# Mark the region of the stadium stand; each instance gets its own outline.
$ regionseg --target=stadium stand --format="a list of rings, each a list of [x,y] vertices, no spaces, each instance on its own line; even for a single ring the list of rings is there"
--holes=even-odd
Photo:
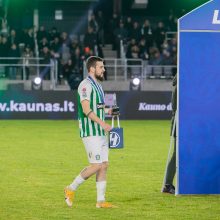
[[[177,40],[175,32],[177,18],[171,9],[168,20],[164,21],[157,17],[145,18],[147,17],[118,16],[115,12],[110,20],[105,20],[102,11],[98,10],[90,14],[87,24],[88,29],[84,34],[78,35],[70,33],[69,30],[61,31],[55,26],[49,29],[45,28],[44,24],[41,24],[38,30],[35,28],[14,29],[7,23],[7,19],[2,19],[0,42],[0,63],[2,64],[0,68],[0,77],[4,77],[10,80],[29,80],[36,76],[36,72],[45,80],[50,80],[55,77],[56,84],[60,85],[69,83],[70,87],[74,87],[71,83],[75,77],[82,80],[83,78],[83,64],[87,57],[91,55],[97,55],[106,59],[107,66],[109,65],[105,78],[108,80],[116,80],[120,78],[120,71],[124,77],[122,80],[132,78],[132,73],[130,65],[136,65],[135,59],[141,60],[140,68],[142,72],[139,77],[148,78],[168,79],[172,78],[173,74],[176,70],[176,64]],[[123,63],[114,60],[116,59],[124,59]],[[56,69],[56,73],[51,73],[52,68]],[[114,64],[109,64],[111,59]],[[134,59],[133,63],[130,59]]]

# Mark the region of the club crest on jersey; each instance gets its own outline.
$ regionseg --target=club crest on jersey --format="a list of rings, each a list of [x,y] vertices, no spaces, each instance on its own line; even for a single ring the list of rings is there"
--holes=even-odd
[[[86,88],[82,88],[82,95],[84,98],[87,97]]]
[[[96,160],[100,160],[100,155],[97,155],[95,156]]]

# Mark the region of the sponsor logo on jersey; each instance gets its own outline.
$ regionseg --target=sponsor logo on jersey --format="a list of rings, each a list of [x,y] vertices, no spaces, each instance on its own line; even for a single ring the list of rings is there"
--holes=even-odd
[[[98,103],[97,106],[98,109],[102,109],[105,108],[105,104],[101,103]]]
[[[89,152],[89,158],[93,157],[92,156],[92,152]]]

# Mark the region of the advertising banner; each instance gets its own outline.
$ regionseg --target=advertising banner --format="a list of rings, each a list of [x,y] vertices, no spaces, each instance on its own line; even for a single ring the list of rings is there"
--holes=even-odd
[[[68,91],[0,91],[0,119],[77,119],[77,111],[76,92]],[[116,92],[117,104],[120,108],[120,119],[170,119],[172,110],[171,103],[171,92],[140,92]],[[106,95],[111,94],[109,91]]]
[[[61,92],[57,91],[53,92],[47,91],[9,91],[3,92],[3,90],[0,94],[0,119],[76,119],[76,96],[71,92]]]
[[[219,124],[220,118],[220,106],[219,102],[220,98],[220,64],[219,60],[220,54],[220,0],[215,0],[207,3],[183,17],[179,21],[179,78],[178,83],[179,93],[177,131],[177,194],[220,194],[220,145],[219,138],[220,128]]]

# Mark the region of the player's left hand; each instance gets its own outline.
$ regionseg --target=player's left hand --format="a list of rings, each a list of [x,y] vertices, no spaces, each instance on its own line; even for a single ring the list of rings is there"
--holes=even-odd
[[[111,114],[112,116],[116,116],[120,115],[119,107],[118,106],[114,106],[111,110],[112,110]]]

